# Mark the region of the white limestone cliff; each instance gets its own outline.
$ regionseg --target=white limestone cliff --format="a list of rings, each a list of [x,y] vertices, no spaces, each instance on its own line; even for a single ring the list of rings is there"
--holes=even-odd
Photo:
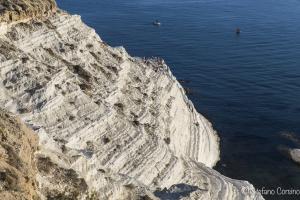
[[[24,22],[19,22],[12,25],[2,24],[0,30],[0,106],[20,116],[25,123],[31,126],[39,136],[40,150],[37,154],[44,158],[50,158],[58,169],[73,169],[86,183],[89,191],[95,193],[98,199],[133,199],[138,197],[133,194],[145,195],[151,199],[225,199],[263,199],[248,182],[230,179],[211,169],[219,159],[219,139],[210,122],[197,112],[187,97],[182,87],[162,59],[144,59],[131,57],[122,47],[112,48],[100,39],[93,29],[85,25],[77,15],[71,15],[59,10],[45,19],[34,19]],[[37,178],[40,188],[40,196],[47,198],[45,188],[59,190],[57,185],[44,173],[40,172]],[[77,198],[86,198],[86,194],[82,193]]]

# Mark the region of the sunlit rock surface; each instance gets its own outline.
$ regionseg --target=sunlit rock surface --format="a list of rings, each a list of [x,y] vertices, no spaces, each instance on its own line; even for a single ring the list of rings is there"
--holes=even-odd
[[[156,199],[153,194],[162,199],[263,199],[248,182],[235,180],[223,176],[211,168],[219,159],[219,139],[209,122],[195,110],[194,106],[188,99],[184,91],[163,60],[134,58],[128,55],[124,48],[112,48],[100,39],[93,29],[86,26],[77,15],[70,15],[59,10],[46,18],[34,18],[28,21],[0,26],[0,106],[18,115],[38,134],[40,147],[37,157],[39,172],[37,176],[40,194],[43,198],[52,197],[52,191],[68,190],[74,197],[83,199],[92,194],[100,199],[136,199],[141,198]],[[55,178],[56,174],[70,179],[58,187]],[[72,193],[77,186],[79,193]]]

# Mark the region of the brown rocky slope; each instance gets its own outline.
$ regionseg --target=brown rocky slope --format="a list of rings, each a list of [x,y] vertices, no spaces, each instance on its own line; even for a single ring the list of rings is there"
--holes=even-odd
[[[0,22],[11,22],[25,19],[48,15],[50,13],[55,11],[56,9],[56,2],[53,0],[0,0]]]
[[[34,160],[34,152],[37,150],[38,140],[37,136],[33,132],[20,122],[20,120],[13,117],[8,113],[0,109],[0,199],[10,200],[11,199],[38,199],[36,191],[36,183],[35,178],[36,172],[36,168]]]

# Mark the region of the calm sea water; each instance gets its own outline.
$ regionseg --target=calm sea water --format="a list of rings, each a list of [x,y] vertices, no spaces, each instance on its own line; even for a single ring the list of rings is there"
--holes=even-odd
[[[193,91],[189,96],[194,103],[197,110],[203,114],[213,123],[221,138],[221,160],[216,168],[220,172],[232,178],[248,180],[258,188],[273,189],[277,187],[300,189],[300,167],[281,154],[277,149],[280,145],[292,146],[294,145],[279,136],[280,131],[289,131],[300,135],[300,0],[126,0],[58,0],[59,6],[72,13],[80,14],[85,22],[94,28],[106,42],[113,46],[123,45],[132,56],[159,56],[164,58],[177,78],[191,81],[184,85]],[[269,199],[300,199],[300,197],[283,197],[265,196]],[[157,18],[162,22],[162,27],[155,27],[150,24]],[[236,27],[240,27],[242,31],[239,37],[235,33]]]

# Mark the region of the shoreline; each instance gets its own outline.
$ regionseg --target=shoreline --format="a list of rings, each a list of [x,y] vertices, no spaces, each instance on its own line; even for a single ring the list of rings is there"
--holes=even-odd
[[[158,189],[177,187],[182,184],[186,185],[190,199],[226,198],[239,199],[263,199],[247,181],[233,180],[210,168],[220,159],[219,139],[211,123],[196,111],[181,85],[172,74],[168,66],[162,61],[150,59],[144,61],[130,56],[124,48],[113,48],[105,44],[95,32],[95,30],[85,25],[78,15],[58,14],[48,17],[47,22],[36,23],[28,20],[27,25],[15,24],[7,29],[7,34],[0,36],[0,40],[5,41],[7,46],[13,46],[6,56],[0,55],[0,66],[1,72],[0,105],[20,116],[40,137],[40,148],[37,153],[40,157],[37,162],[46,162],[56,170],[63,172],[68,169],[72,169],[74,173],[83,179],[87,185],[87,192],[95,191],[100,195],[122,196],[128,184],[133,184],[133,190],[142,190],[144,194]],[[39,171],[38,181],[41,185],[41,195],[52,194],[56,190],[65,195],[47,172]],[[16,79],[17,74],[27,74]],[[81,194],[83,199],[88,194]],[[245,194],[244,188],[248,189]]]

